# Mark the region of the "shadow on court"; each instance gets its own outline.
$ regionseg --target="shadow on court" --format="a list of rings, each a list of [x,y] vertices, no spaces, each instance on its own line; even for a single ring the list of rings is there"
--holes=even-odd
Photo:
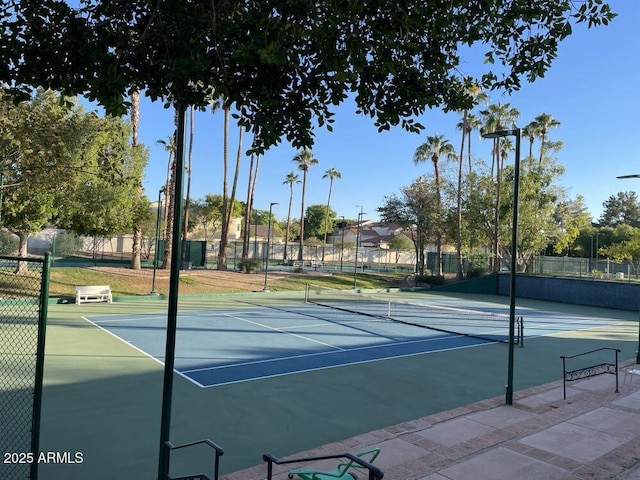
[[[507,346],[500,343],[331,368],[203,389],[177,375],[174,386],[171,440],[175,444],[206,438],[212,439],[226,450],[221,462],[221,472],[231,472],[259,464],[263,453],[270,452],[282,456],[504,394],[507,369]],[[43,407],[41,446],[43,450],[83,452],[82,464],[40,465],[40,480],[71,479],[154,478],[157,466],[162,386],[162,365],[99,328],[87,328],[81,317],[89,312],[115,313],[113,309],[59,305],[50,307]],[[621,348],[620,361],[634,357],[637,346],[637,336],[612,330],[527,339],[525,348],[516,348],[515,391],[560,379],[562,374],[560,356],[604,347]],[[193,472],[209,465],[210,459],[200,451],[176,459],[175,467]],[[118,306],[118,312],[155,310],[162,314],[162,305],[142,305]]]

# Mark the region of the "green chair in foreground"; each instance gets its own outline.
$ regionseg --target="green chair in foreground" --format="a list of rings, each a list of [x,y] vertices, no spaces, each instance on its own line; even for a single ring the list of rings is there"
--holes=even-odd
[[[297,469],[289,471],[288,478],[292,479],[296,476],[303,480],[330,480],[350,477],[354,479],[358,478],[355,472],[367,470],[352,460],[345,460],[338,464],[337,468],[327,471],[319,471],[311,469]],[[380,453],[380,449],[374,447],[362,451],[356,454],[357,457],[371,464]]]

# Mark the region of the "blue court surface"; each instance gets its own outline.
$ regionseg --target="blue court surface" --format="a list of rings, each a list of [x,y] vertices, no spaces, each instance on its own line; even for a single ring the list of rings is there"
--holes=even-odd
[[[253,305],[249,302],[239,302],[238,308],[181,311],[178,316],[175,365],[176,372],[201,387],[207,387],[276,376],[439,351],[481,346],[496,342],[452,333],[422,328],[375,317],[346,312],[316,305],[303,304],[280,306]],[[87,320],[161,363],[164,361],[167,317],[163,314],[104,315],[86,317]],[[548,312],[531,309],[520,309],[516,314],[525,316],[525,338],[588,329],[607,328],[617,323],[602,318],[592,319],[554,312]],[[493,323],[487,326],[492,336],[504,340],[508,335],[507,306],[483,303],[471,305],[475,312],[493,310],[506,320],[502,323]],[[447,322],[453,330],[465,321],[456,318],[430,319],[430,323]],[[456,306],[444,304],[436,308],[452,307]]]

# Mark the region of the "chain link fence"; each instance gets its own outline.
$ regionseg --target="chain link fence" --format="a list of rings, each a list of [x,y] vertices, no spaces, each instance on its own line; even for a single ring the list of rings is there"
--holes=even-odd
[[[609,259],[593,258],[563,257],[557,257],[539,256],[534,258],[532,273],[541,275],[556,276],[573,277],[589,279],[636,281],[640,279],[640,273],[635,265],[627,261],[623,262],[615,262]]]
[[[0,451],[3,456],[0,466],[0,477],[4,480],[35,480],[37,476],[37,455],[39,444],[39,425],[44,355],[44,340],[48,282],[48,269],[49,255],[43,259],[0,256],[0,413]]]

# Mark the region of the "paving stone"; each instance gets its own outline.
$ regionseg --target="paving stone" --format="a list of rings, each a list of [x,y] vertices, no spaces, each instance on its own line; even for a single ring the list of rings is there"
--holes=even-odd
[[[567,471],[556,466],[550,465],[504,448],[498,448],[484,453],[442,470],[439,473],[452,480],[512,480],[516,478],[520,480],[560,480],[566,477]]]
[[[596,459],[623,444],[625,440],[605,433],[595,433],[594,430],[567,422],[565,422],[521,439],[520,442],[533,447],[567,457],[586,464]]]

